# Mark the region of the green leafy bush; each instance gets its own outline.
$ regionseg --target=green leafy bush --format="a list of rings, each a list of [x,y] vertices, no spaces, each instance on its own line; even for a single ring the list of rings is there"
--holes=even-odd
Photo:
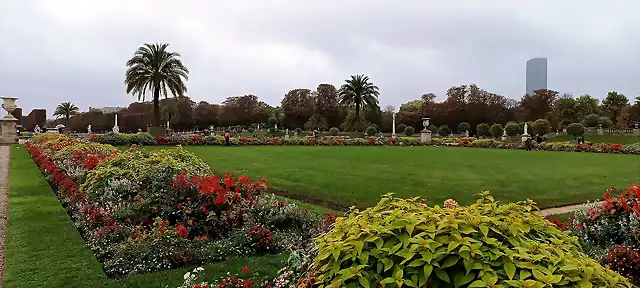
[[[451,133],[452,132],[450,128],[446,125],[441,125],[438,130],[438,134],[443,137],[449,136]]]
[[[436,134],[438,131],[438,127],[436,127],[436,126],[432,124],[428,126],[427,129],[428,130],[433,133]]]
[[[399,124],[397,127],[397,130],[401,132],[401,133],[404,132],[407,126],[408,125],[403,124]]]
[[[458,132],[463,133],[466,131],[470,130],[471,128],[470,124],[466,122],[461,122],[458,126]]]
[[[568,134],[573,136],[576,137],[583,136],[585,132],[585,126],[580,123],[572,123],[568,125],[567,125],[566,129]]]
[[[318,253],[313,262],[316,281],[323,287],[376,287],[377,282],[387,287],[632,287],[625,279],[582,253],[576,237],[560,231],[552,224],[534,213],[535,208],[531,202],[524,202],[502,205],[487,194],[468,207],[458,207],[452,200],[447,208],[427,206],[418,198],[404,200],[385,195],[376,206],[362,211],[355,210],[337,219],[333,230],[315,239]]]
[[[583,125],[587,127],[597,127],[600,120],[600,116],[596,114],[590,114],[586,116],[585,117],[582,122]]]
[[[365,133],[367,133],[365,134],[369,136],[373,136],[375,135],[377,131],[376,126],[375,128],[372,124],[372,126],[370,126],[366,129]]]
[[[330,136],[334,136],[338,135],[340,130],[338,128],[334,127],[333,127],[329,129],[329,134]]]
[[[302,129],[300,128],[296,128],[295,131],[299,136],[302,132]],[[335,128],[336,130],[338,129],[334,127],[332,129]],[[331,129],[329,130],[331,133]]]
[[[611,127],[613,124],[612,120],[608,117],[607,116],[603,116],[599,118],[598,125],[602,125],[602,128],[606,128],[604,129]]]
[[[412,136],[415,132],[413,127],[409,126],[407,126],[404,130],[405,135],[408,136]]]
[[[504,129],[505,129],[508,136],[516,136],[519,132],[519,126],[518,124],[514,122],[509,122],[511,123],[507,123]]]
[[[491,126],[490,130],[490,134],[495,138],[497,138],[503,135],[504,130],[502,125],[500,124],[495,124]]]
[[[490,131],[490,127],[489,125],[485,123],[480,123],[482,124],[477,125],[476,130],[478,136],[481,137],[487,137],[491,136]]]
[[[551,130],[551,125],[549,121],[545,119],[539,119],[535,121],[534,121],[532,125],[531,124],[534,134],[540,135],[544,135],[550,132]]]

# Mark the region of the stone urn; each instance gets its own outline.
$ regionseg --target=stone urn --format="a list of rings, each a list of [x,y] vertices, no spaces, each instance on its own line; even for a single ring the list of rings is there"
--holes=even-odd
[[[432,137],[431,132],[428,128],[430,120],[430,118],[422,118],[422,120],[424,128],[421,132],[421,142],[424,143],[431,141]]]
[[[3,101],[2,108],[7,112],[7,116],[6,114],[3,119],[10,120],[18,120],[11,114],[17,107],[16,103],[17,99],[18,98],[12,97],[11,97],[4,96],[0,97]]]
[[[18,121],[11,113],[17,108],[16,102],[17,98],[4,96],[0,97],[3,101],[2,107],[7,113],[7,115],[0,119],[0,144],[18,144],[18,137],[16,129],[16,125]]]

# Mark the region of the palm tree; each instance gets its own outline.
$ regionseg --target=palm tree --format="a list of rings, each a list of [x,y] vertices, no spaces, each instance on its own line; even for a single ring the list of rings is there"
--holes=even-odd
[[[153,104],[154,126],[161,126],[161,116],[159,106],[159,99],[162,94],[166,99],[170,93],[175,97],[184,95],[187,90],[185,83],[188,78],[188,70],[179,58],[181,54],[167,51],[168,44],[145,44],[137,49],[133,57],[126,64],[127,67],[125,83],[127,93],[131,93],[144,101],[147,90],[153,92]]]
[[[63,116],[68,120],[71,116],[77,115],[79,112],[79,108],[74,104],[70,102],[65,102],[58,105],[53,115],[58,117]]]
[[[345,81],[346,83],[342,85],[339,92],[340,104],[347,106],[355,105],[355,119],[359,119],[360,111],[362,106],[366,105],[373,109],[378,107],[379,88],[369,81],[369,77],[364,75],[351,75],[351,78]]]

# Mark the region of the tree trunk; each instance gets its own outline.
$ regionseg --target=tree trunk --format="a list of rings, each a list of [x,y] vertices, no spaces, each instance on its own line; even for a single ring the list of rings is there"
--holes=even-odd
[[[160,87],[159,85],[154,88],[153,95],[153,126],[158,127],[161,125],[160,111],[159,107]]]

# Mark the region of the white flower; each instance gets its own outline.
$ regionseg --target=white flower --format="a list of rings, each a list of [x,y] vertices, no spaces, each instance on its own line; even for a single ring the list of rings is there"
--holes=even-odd
[[[190,278],[191,274],[192,273],[189,272],[185,273],[183,277],[185,280],[189,278]]]

